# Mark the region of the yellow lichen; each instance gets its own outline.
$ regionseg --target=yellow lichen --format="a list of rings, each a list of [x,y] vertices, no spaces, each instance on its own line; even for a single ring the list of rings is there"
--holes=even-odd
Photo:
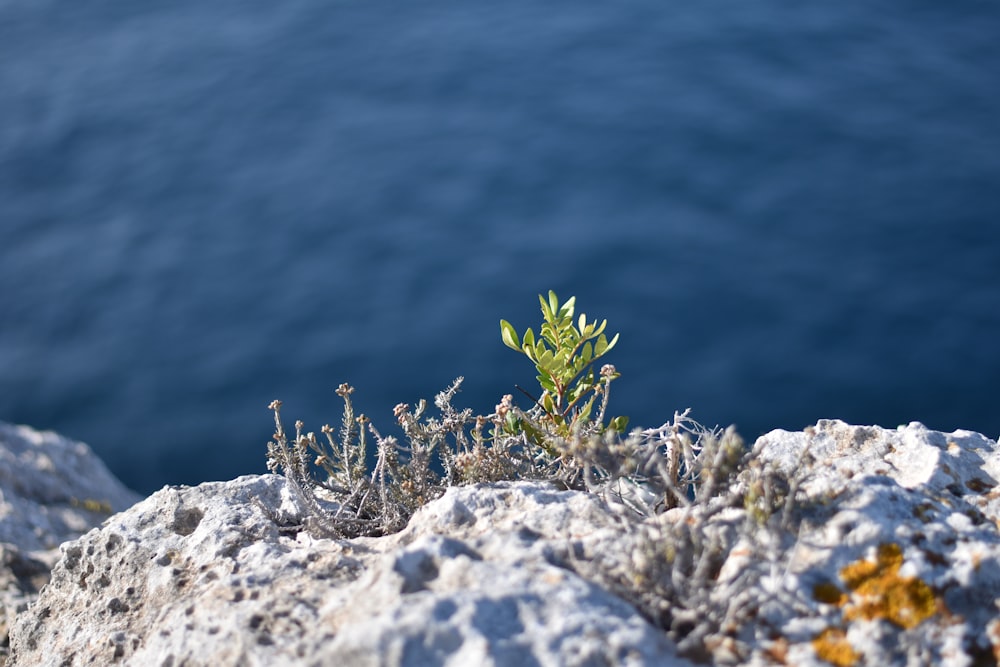
[[[71,498],[70,501],[74,507],[79,507],[91,512],[110,515],[114,512],[111,506],[107,501],[88,498],[82,500],[75,498]]]
[[[898,573],[903,561],[902,549],[896,544],[884,543],[879,546],[876,562],[861,560],[844,567],[839,574],[854,594],[853,603],[844,610],[844,617],[848,620],[863,619],[868,620],[885,619],[904,629],[913,628],[936,613],[938,601],[929,586],[920,579],[911,577],[900,577]]]
[[[846,633],[840,628],[827,628],[812,640],[812,645],[818,657],[839,667],[851,667],[856,664],[861,657],[853,648],[846,638]]]

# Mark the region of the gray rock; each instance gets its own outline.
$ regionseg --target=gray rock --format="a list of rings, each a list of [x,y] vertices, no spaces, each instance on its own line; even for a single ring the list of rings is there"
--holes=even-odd
[[[391,536],[338,541],[312,537],[300,525],[303,514],[280,476],[249,476],[228,482],[164,489],[72,543],[64,544],[50,583],[11,631],[11,667],[35,665],[474,665],[692,665],[677,653],[685,638],[654,627],[637,609],[649,610],[647,580],[637,574],[670,572],[686,545],[649,541],[648,536],[699,535],[723,556],[706,594],[669,600],[659,609],[698,628],[702,619],[721,619],[722,634],[705,634],[700,656],[714,664],[863,665],[986,665],[1000,660],[1000,449],[995,442],[972,432],[938,433],[916,424],[892,430],[824,421],[802,432],[769,432],[753,446],[755,466],[738,477],[729,499],[750,493],[753,471],[766,467],[781,472],[790,510],[767,519],[735,502],[706,513],[682,507],[644,520],[594,495],[528,482],[454,488],[416,513],[405,530]],[[727,616],[735,601],[747,615]],[[745,619],[739,627],[728,627],[726,618]],[[686,533],[664,529],[670,526],[692,526]]]
[[[8,626],[18,612],[22,611],[49,579],[49,573],[59,556],[57,548],[60,543],[77,538],[109,517],[112,513],[127,508],[141,498],[124,487],[85,444],[70,440],[51,432],[40,432],[25,426],[16,426],[0,422],[0,666],[5,659]]]
[[[557,491],[542,483],[515,483],[450,489],[445,496],[419,510],[405,531],[386,537],[336,541],[313,538],[298,529],[299,512],[280,476],[250,476],[224,483],[164,489],[75,542],[63,546],[63,555],[38,603],[20,619],[12,636],[11,665],[401,665],[685,665],[662,632],[645,622],[627,603],[570,571],[563,562],[576,540],[616,530],[606,509],[593,495]]]
[[[876,665],[994,665],[1000,658],[1000,453],[997,443],[971,431],[935,432],[916,422],[894,430],[849,425],[839,421],[824,420],[802,432],[774,431],[760,438],[754,448],[760,461],[773,463],[801,482],[802,495],[795,508],[798,532],[781,557],[782,568],[760,581],[762,591],[784,591],[796,595],[798,606],[774,610],[770,617],[762,605],[762,625],[776,640],[758,644],[777,648],[790,664],[808,666],[834,663]],[[756,649],[753,663],[767,664],[765,653]],[[735,555],[727,566],[733,570],[743,565]]]

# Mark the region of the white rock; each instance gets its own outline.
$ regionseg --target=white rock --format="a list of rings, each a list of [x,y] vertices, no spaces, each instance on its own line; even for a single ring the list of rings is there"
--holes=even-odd
[[[70,440],[51,432],[40,432],[25,426],[17,426],[0,422],[0,666],[4,662],[8,626],[18,612],[24,610],[49,578],[49,573],[59,556],[58,545],[64,541],[76,539],[115,512],[126,508],[139,500],[139,496],[126,489],[108,470],[87,445]]]
[[[785,526],[776,513],[765,531],[740,503],[724,504],[699,528],[699,513],[677,508],[637,525],[595,496],[527,482],[455,488],[417,512],[403,532],[385,537],[337,541],[315,538],[300,529],[301,513],[281,477],[266,476],[162,490],[78,540],[64,545],[50,583],[11,631],[11,667],[34,665],[425,665],[692,665],[669,639],[635,610],[644,591],[621,573],[648,571],[686,544],[661,544],[651,552],[647,535],[681,534],[663,528],[694,525],[724,557],[702,608],[684,607],[675,599],[666,608],[676,619],[723,618],[733,599],[754,609],[742,626],[706,636],[702,651],[714,664],[865,665],[994,665],[1000,656],[1000,449],[995,442],[972,432],[938,433],[916,424],[892,430],[824,421],[802,432],[774,431],[754,444],[756,461],[779,468],[799,491]]]
[[[830,665],[817,657],[814,641],[821,630],[842,629],[860,664],[884,666],[922,664],[949,665],[995,664],[1000,657],[1000,636],[988,630],[1000,612],[1000,450],[996,442],[966,430],[940,434],[916,422],[894,430],[850,425],[826,419],[804,432],[775,431],[761,437],[754,446],[760,460],[773,462],[790,474],[799,466],[809,500],[801,502],[794,512],[800,522],[798,536],[784,557],[785,567],[767,585],[796,593],[802,606],[793,614],[771,619],[773,633],[790,642],[788,662],[797,665]],[[817,586],[825,586],[826,594],[841,590],[846,604],[820,604]],[[869,573],[868,584],[851,589],[850,575]],[[922,605],[920,595],[932,595],[932,609]],[[898,548],[901,564],[890,557]]]
[[[14,545],[24,551],[51,549],[67,540],[76,538],[113,513],[127,508],[141,498],[123,486],[86,444],[70,440],[52,432],[40,432],[25,426],[16,426],[0,422],[0,542]]]
[[[574,539],[612,529],[610,517],[599,501],[589,494],[556,491],[546,484],[516,483],[452,489],[416,514],[405,531],[391,536],[339,542],[312,538],[289,526],[299,519],[282,477],[253,475],[225,483],[164,489],[74,543],[65,545],[52,582],[29,613],[19,620],[13,635],[11,665],[326,665],[685,665],[662,632],[645,622],[628,604],[559,564]]]

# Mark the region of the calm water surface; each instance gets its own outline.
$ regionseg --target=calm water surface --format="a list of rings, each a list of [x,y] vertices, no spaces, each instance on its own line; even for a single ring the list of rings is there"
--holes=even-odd
[[[967,428],[1000,435],[1000,85],[1000,6],[990,2],[843,2],[816,8],[779,0],[670,6],[657,2],[427,2],[408,7],[386,2],[91,2],[0,0],[0,419],[50,428],[89,442],[127,484],[141,491],[262,471],[273,397],[311,429],[340,420],[335,386],[352,382],[357,406],[390,432],[393,404],[431,397],[459,374],[467,377],[463,403],[486,412],[516,383],[531,385],[533,368],[499,343],[498,319],[537,326],[537,293],[553,288],[622,334],[610,360],[622,371],[611,409],[649,427],[688,407],[705,424],[736,424],[749,439],[775,427],[798,429],[823,417],[891,426],[917,419],[936,429]]]

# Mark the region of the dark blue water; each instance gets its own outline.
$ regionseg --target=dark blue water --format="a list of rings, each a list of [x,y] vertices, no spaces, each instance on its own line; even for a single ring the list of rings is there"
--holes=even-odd
[[[780,0],[668,4],[646,0],[615,2],[260,2],[0,0],[0,419],[51,428],[88,442],[128,484],[140,491],[262,471],[274,397],[312,429],[340,420],[336,385],[354,383],[356,404],[390,433],[393,404],[431,397],[459,374],[467,377],[462,403],[489,412],[502,394],[533,383],[533,368],[499,342],[500,316],[523,328],[538,323],[537,293],[553,288],[622,334],[609,359],[622,371],[611,406],[638,425],[655,426],[687,406],[705,424],[736,424],[748,439],[775,427],[800,428],[823,417],[891,426],[917,419],[936,429],[967,428],[1000,434],[1000,10],[995,2],[841,2],[815,6]]]

